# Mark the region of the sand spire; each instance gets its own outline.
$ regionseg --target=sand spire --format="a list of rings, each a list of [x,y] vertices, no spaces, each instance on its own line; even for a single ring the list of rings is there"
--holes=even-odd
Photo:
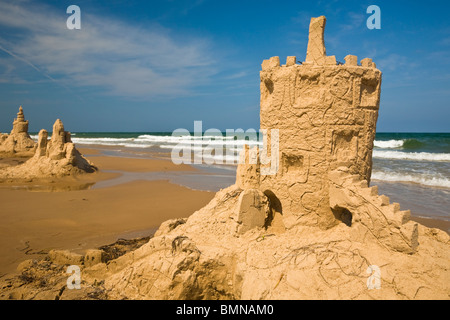
[[[315,64],[319,65],[328,64],[336,64],[336,60],[334,56],[326,56],[326,51],[324,39],[324,34],[326,22],[325,16],[321,16],[316,18],[311,18],[309,30],[309,35],[306,58],[304,64]]]
[[[25,118],[22,106],[20,106],[17,114],[17,118],[13,122],[13,127],[11,133],[8,135],[0,135],[0,152],[5,156],[31,156],[34,152],[36,145],[34,141],[31,138],[28,133],[28,120],[25,120]]]

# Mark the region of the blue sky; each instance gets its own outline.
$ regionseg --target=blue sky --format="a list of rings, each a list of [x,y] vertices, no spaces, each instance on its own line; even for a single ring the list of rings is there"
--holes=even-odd
[[[171,131],[177,128],[193,130],[193,120],[203,120],[203,128],[259,128],[259,71],[263,60],[278,55],[283,63],[287,56],[294,55],[301,61],[305,58],[310,17],[327,16],[325,40],[328,55],[335,55],[339,62],[348,54],[373,58],[383,75],[380,112],[377,131],[382,132],[450,132],[450,3],[446,1],[282,1],[232,1],[203,0],[191,1],[164,0],[154,1],[81,1],[21,1],[0,0],[0,132],[9,132],[19,105],[23,105],[26,116],[30,121],[30,132],[43,128],[50,129],[56,117],[62,119],[68,131]],[[381,30],[370,30],[366,28],[367,6],[377,4],[381,10]],[[81,30],[68,30],[66,9],[71,3],[81,7]]]

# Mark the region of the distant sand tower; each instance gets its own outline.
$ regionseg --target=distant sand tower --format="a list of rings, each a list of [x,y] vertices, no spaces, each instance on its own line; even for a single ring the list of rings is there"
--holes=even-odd
[[[28,129],[29,123],[25,118],[22,106],[20,106],[17,114],[17,118],[13,122],[13,127],[9,135],[0,135],[0,152],[8,154],[12,156],[31,156],[35,149],[36,144],[31,138],[28,133]]]
[[[263,62],[260,74],[261,105],[260,112],[260,129],[279,129],[279,151],[280,167],[276,175],[261,175],[258,189],[268,197],[278,216],[277,223],[289,228],[297,224],[330,226],[335,219],[329,205],[329,190],[328,173],[339,167],[347,167],[350,174],[358,175],[363,180],[369,181],[372,167],[372,151],[378,113],[380,97],[381,73],[370,59],[366,58],[358,65],[356,56],[346,55],[344,65],[337,65],[335,56],[326,56],[324,40],[325,17],[311,18],[306,59],[301,65],[296,63],[296,57],[287,57],[286,65],[280,66],[279,57],[273,57]],[[238,170],[238,182],[246,178],[240,175],[244,170],[242,165]]]

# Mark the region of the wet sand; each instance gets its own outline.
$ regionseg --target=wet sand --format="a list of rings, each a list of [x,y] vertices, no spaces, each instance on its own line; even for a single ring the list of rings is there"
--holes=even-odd
[[[431,228],[438,228],[450,233],[450,221],[448,213],[448,202],[449,190],[445,188],[427,187],[412,183],[400,183],[380,181],[373,180],[370,185],[377,185],[380,194],[388,195],[391,203],[396,202],[400,204],[402,210],[411,210],[411,219],[424,225]]]
[[[178,165],[174,165],[171,161],[167,160],[136,158],[115,157],[107,156],[96,156],[89,159],[94,162],[96,166],[100,168],[105,171],[112,170],[124,171],[133,172],[153,172],[157,171],[161,172],[172,171],[194,171],[195,169],[188,165],[182,164]]]
[[[155,181],[133,181],[105,188],[70,191],[52,192],[30,192],[23,188],[10,186],[0,188],[0,268],[0,275],[15,271],[17,264],[26,259],[38,258],[52,249],[67,249],[82,253],[87,249],[111,243],[122,237],[130,238],[151,234],[164,221],[174,218],[187,217],[208,203],[214,194],[210,192],[193,190],[161,180]],[[189,166],[176,166],[168,160],[133,159],[96,156],[89,159],[102,169],[109,170],[135,172],[159,171],[196,170]],[[99,175],[99,178],[105,179],[105,176]]]
[[[437,228],[445,231],[450,234],[450,221],[437,219],[420,217],[420,216],[411,215],[411,220],[415,221],[427,227],[432,228]]]

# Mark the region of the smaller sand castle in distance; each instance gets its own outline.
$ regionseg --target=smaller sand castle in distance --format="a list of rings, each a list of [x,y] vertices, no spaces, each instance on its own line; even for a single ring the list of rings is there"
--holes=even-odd
[[[53,126],[53,132],[50,140],[48,140],[48,132],[43,128],[39,133],[37,145],[28,134],[28,121],[24,121],[23,110],[21,106],[17,119],[14,120],[13,126],[13,130],[9,136],[3,135],[2,140],[4,141],[0,146],[5,154],[14,155],[19,154],[31,156],[24,164],[0,169],[0,181],[27,181],[35,179],[58,178],[68,176],[72,176],[83,173],[91,173],[97,171],[97,168],[76,149],[74,144],[71,140],[70,132],[65,131],[61,120],[57,119]]]
[[[13,122],[13,128],[10,134],[0,134],[0,155],[3,157],[13,157],[11,156],[20,157],[27,157],[31,156],[34,152],[36,147],[36,143],[32,140],[28,133],[28,121],[25,119],[22,106],[20,106],[17,114],[17,118]]]

